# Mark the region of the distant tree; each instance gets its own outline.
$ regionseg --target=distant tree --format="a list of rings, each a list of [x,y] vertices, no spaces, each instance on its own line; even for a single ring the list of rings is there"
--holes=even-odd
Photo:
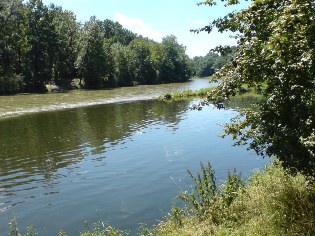
[[[50,56],[55,37],[53,30],[50,26],[50,20],[48,11],[48,7],[43,4],[41,0],[30,0],[26,5],[26,13],[27,29],[26,34],[28,39],[27,42],[27,51],[25,57],[25,65],[23,69],[23,74],[25,77],[26,86],[28,90],[37,91],[45,91],[44,83],[52,78],[52,59]]]
[[[163,52],[161,52],[164,57],[160,68],[160,76],[162,82],[174,82],[187,81],[191,74],[190,68],[188,63],[189,59],[185,52],[185,47],[177,43],[177,38],[172,35],[163,38],[162,43],[163,49],[162,47]]]
[[[104,31],[104,37],[107,39],[109,39],[109,42],[114,43],[119,43],[123,45],[127,45],[133,40],[137,37],[136,34],[124,28],[123,27],[122,25],[117,22],[114,22],[110,20],[106,19],[106,20],[102,22],[102,28]]]
[[[226,99],[236,94],[244,83],[251,87],[258,87],[265,86],[264,95],[268,98],[261,102],[255,110],[243,110],[238,118],[234,119],[232,123],[225,126],[225,134],[231,134],[238,145],[247,144],[260,155],[267,156],[274,156],[280,159],[286,167],[315,175],[315,57],[315,13],[314,1],[310,0],[254,0],[249,7],[240,11],[231,13],[214,21],[211,25],[205,27],[201,30],[209,32],[216,26],[220,32],[228,30],[235,32],[239,32],[237,48],[232,61],[224,66],[220,71],[215,74],[215,78],[222,81],[218,87],[209,97],[209,101],[214,101],[218,96]],[[227,6],[238,4],[240,1],[230,0],[224,0]],[[216,1],[208,0],[203,4],[214,5]],[[219,52],[224,52],[226,48],[218,48]]]
[[[215,72],[215,64],[219,57],[219,56],[217,53],[209,52],[206,56],[202,57],[196,57],[192,60],[194,60],[194,75],[200,77],[204,77],[213,75]]]
[[[133,58],[132,59],[132,54],[129,47],[124,46],[118,43],[114,43],[111,47],[115,65],[116,72],[115,72],[118,85],[121,86],[132,86],[134,85],[136,80],[134,72],[134,67],[132,62]]]
[[[50,27],[53,32],[53,42],[50,46],[49,57],[51,61],[52,79],[56,84],[64,84],[69,81],[64,80],[72,77],[73,72],[78,51],[78,37],[79,25],[76,21],[75,15],[71,12],[67,11],[63,11],[62,8],[51,4],[49,8]]]
[[[70,76],[76,56],[76,38],[79,25],[75,20],[73,13],[64,11],[59,7],[52,5],[48,7],[43,4],[41,0],[31,0],[26,3],[22,1],[18,0],[9,1],[5,0],[0,4],[0,26],[3,30],[1,31],[0,44],[4,45],[0,49],[0,74],[4,83],[6,77],[10,81],[9,90],[13,92],[12,85],[14,81],[18,82],[18,88],[16,92],[21,91],[25,89],[29,91],[45,91],[44,84],[53,80],[59,84],[65,78]]]
[[[149,44],[150,42],[144,39],[139,38],[134,40],[129,44],[129,45],[132,55],[132,60],[136,81],[140,84],[154,84],[156,80],[157,75],[156,72],[154,68],[153,62],[150,56],[150,48]]]
[[[22,49],[21,48],[22,40],[25,39],[25,34],[22,32],[25,31],[25,25],[23,25],[23,14],[24,8],[21,0],[3,0],[0,4],[0,25],[1,29],[0,34],[0,74],[13,74],[19,70],[19,57],[19,53]]]
[[[95,17],[91,17],[91,19],[87,22],[85,24],[81,31],[80,44],[80,49],[78,57],[76,64],[80,68],[79,71],[80,75],[84,80],[86,88],[100,88],[106,86],[106,83],[110,83],[114,78],[112,78],[112,73],[109,73],[111,65],[111,60],[110,48],[108,44],[105,44],[105,41],[100,21],[98,21]]]

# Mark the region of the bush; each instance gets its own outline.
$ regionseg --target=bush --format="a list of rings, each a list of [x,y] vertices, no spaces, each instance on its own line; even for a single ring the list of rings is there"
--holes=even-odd
[[[305,176],[299,173],[293,176],[285,170],[280,163],[274,162],[266,167],[264,171],[257,171],[247,182],[245,186],[239,175],[235,173],[229,173],[227,182],[220,188],[215,185],[214,173],[209,164],[207,167],[201,165],[201,173],[195,176],[191,175],[195,184],[193,190],[189,193],[186,192],[183,199],[188,207],[182,215],[175,217],[180,218],[180,224],[178,224],[178,220],[174,220],[174,216],[161,223],[147,235],[172,235],[176,236],[189,235],[299,235],[315,235],[315,187],[314,178]],[[204,189],[210,182],[210,188]],[[178,208],[176,213],[181,212]]]
[[[23,85],[23,78],[21,75],[17,75],[15,74],[11,76],[0,77],[0,95],[10,94],[14,94],[22,91]]]

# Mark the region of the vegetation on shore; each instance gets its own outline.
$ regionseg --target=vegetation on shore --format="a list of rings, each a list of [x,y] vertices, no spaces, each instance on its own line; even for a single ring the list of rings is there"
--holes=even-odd
[[[260,101],[265,98],[262,92],[264,88],[260,89],[256,89],[249,87],[245,83],[239,90],[235,96],[228,99],[224,99],[223,97],[219,97],[218,96],[217,101],[221,102],[228,103],[232,102],[236,100],[243,100],[250,101],[250,103],[256,103]],[[197,97],[203,98],[207,98],[216,87],[210,87],[208,88],[203,88],[195,91],[189,90],[187,90],[179,92],[168,93],[164,94],[159,97],[160,100],[171,100],[169,101],[179,100]]]
[[[109,19],[102,21],[94,17],[82,24],[76,20],[75,14],[53,4],[44,5],[42,0],[3,0],[0,4],[0,27],[4,30],[0,31],[0,95],[24,92],[45,92],[50,89],[63,89],[82,88],[95,89],[124,86],[132,86],[140,84],[156,84],[187,81],[191,75],[200,76],[209,76],[231,59],[232,51],[227,56],[211,51],[205,56],[191,59],[187,56],[185,47],[177,42],[176,37],[172,35],[164,37],[161,43],[145,38],[126,29],[120,24]],[[79,86],[75,86],[71,83],[75,77],[79,77]]]
[[[173,208],[173,212],[168,221],[162,222],[154,229],[148,235],[219,235],[313,235],[315,232],[315,193],[314,195],[315,186],[314,179],[303,175],[299,173],[292,175],[281,166],[277,161],[265,167],[264,171],[256,171],[253,176],[248,179],[244,185],[240,176],[235,173],[229,173],[226,183],[220,187],[216,187],[215,181],[211,167],[202,167],[201,173],[196,176],[193,176],[195,184],[190,192],[183,193],[180,197],[186,204],[186,208],[182,209],[177,208]]]
[[[162,100],[164,99],[166,100],[175,99],[191,97],[203,97],[207,95],[213,88],[203,88],[196,91],[188,90],[186,90],[181,92],[167,93],[163,95],[162,95],[158,98]]]

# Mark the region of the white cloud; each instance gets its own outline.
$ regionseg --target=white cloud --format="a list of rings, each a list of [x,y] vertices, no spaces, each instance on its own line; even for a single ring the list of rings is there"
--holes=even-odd
[[[139,35],[141,35],[145,37],[147,37],[156,41],[161,41],[163,36],[160,32],[154,31],[150,25],[146,24],[139,18],[130,18],[123,14],[124,13],[116,12],[114,15],[115,20],[116,20],[124,27]]]

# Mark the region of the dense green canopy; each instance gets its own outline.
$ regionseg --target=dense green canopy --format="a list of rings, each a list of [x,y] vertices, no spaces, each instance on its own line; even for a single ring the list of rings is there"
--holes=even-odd
[[[240,11],[234,12],[213,21],[211,25],[205,27],[199,30],[210,32],[215,27],[221,32],[228,30],[237,33],[238,45],[232,61],[224,66],[219,72],[215,74],[215,78],[222,80],[219,86],[209,97],[209,101],[214,101],[219,96],[226,99],[236,94],[244,83],[251,87],[261,88],[265,87],[263,92],[267,99],[258,104],[256,110],[242,110],[241,115],[225,126],[225,135],[232,134],[238,145],[247,144],[260,155],[267,156],[274,156],[283,161],[284,165],[293,169],[315,174],[315,66],[314,56],[315,18],[314,14],[315,10],[314,1],[310,0],[253,0],[249,7]],[[239,0],[222,0],[227,7],[239,3]],[[209,0],[202,4],[214,6],[216,1]],[[228,48],[221,48],[217,49],[223,51]]]
[[[231,60],[235,47],[231,47],[231,52],[229,52],[225,54],[219,54],[215,52],[212,50],[205,56],[198,56],[193,58],[193,75],[197,77],[206,77],[211,76],[218,70],[222,68],[225,64]]]
[[[1,0],[0,5],[0,94],[5,94],[26,91],[34,92],[45,91],[45,84],[53,84],[69,86],[73,77],[80,77],[86,88],[99,88],[119,86],[129,86],[139,84],[154,84],[158,83],[186,81],[191,75],[189,64],[190,60],[185,52],[185,47],[179,44],[174,36],[167,36],[161,44],[139,36],[124,28],[119,23],[109,20],[101,21],[93,17],[82,25],[77,22],[74,14],[52,4],[46,7],[41,0],[30,0],[26,2],[22,0]]]

